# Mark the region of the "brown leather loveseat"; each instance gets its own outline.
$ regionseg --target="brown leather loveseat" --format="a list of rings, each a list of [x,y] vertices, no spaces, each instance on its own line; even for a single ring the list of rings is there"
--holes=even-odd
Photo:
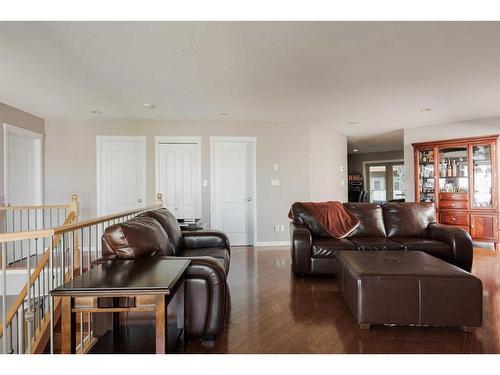
[[[337,256],[338,251],[389,250],[420,250],[470,272],[472,264],[472,241],[470,235],[462,229],[436,223],[436,212],[433,204],[421,203],[388,203],[382,206],[377,204],[363,203],[344,203],[345,207],[361,222],[358,228],[346,238],[340,239],[335,239],[330,236],[313,216],[299,204],[295,203],[291,208],[292,219],[290,223],[291,241],[292,265],[295,275],[314,274],[334,274],[337,266]]]
[[[230,263],[230,246],[228,238],[224,233],[217,231],[200,231],[182,232],[176,219],[168,210],[164,208],[145,212],[126,222],[112,225],[108,227],[102,237],[103,260],[118,259],[136,259],[147,256],[178,257],[186,258],[191,260],[185,279],[187,292],[185,303],[186,316],[185,321],[186,334],[208,340],[212,339],[221,331],[224,321],[228,302],[228,289],[226,281]]]

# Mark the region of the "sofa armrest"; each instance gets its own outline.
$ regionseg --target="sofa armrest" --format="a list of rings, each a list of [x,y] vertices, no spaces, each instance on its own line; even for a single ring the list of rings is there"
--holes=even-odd
[[[293,272],[297,275],[302,275],[310,272],[311,257],[312,237],[307,225],[292,221],[290,223],[290,231],[291,245],[290,243],[292,258],[292,264]]]
[[[439,224],[429,224],[428,229],[428,237],[432,239],[444,242],[450,245],[452,252],[452,263],[457,266],[469,272],[471,271],[473,256],[473,246],[471,237],[468,232],[460,228],[454,226]]]
[[[204,230],[200,231],[188,231],[182,232],[184,240],[184,245],[185,249],[192,249],[213,247],[217,247],[224,248],[230,251],[230,245],[229,240],[226,234],[220,231],[210,230]]]
[[[195,257],[161,257],[165,259],[188,259],[192,261],[186,271],[184,279],[186,283],[186,333],[191,336],[195,336],[203,338],[208,338],[213,337],[220,333],[223,327],[228,306],[228,299],[229,293],[226,280],[225,272],[220,262],[214,258],[207,256]]]

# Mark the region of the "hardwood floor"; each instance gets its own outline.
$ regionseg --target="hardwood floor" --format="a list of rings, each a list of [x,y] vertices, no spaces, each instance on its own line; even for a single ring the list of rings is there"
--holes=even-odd
[[[472,332],[466,333],[457,328],[415,327],[397,327],[375,326],[369,331],[360,330],[350,312],[344,303],[333,278],[321,277],[296,278],[291,274],[289,248],[254,248],[234,247],[232,251],[230,272],[228,281],[231,295],[231,307],[223,334],[216,339],[213,347],[207,347],[195,339],[187,339],[184,352],[189,353],[500,353],[500,257],[493,250],[475,249],[473,273],[482,279],[484,292],[483,311],[483,326]]]

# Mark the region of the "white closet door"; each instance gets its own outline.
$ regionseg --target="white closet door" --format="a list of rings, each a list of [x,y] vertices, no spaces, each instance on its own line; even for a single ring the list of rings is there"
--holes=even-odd
[[[173,143],[160,143],[158,151],[158,165],[159,191],[163,194],[165,207],[175,214],[177,218],[184,219],[197,218],[201,217],[200,178],[200,165],[199,144],[185,143],[187,144]]]

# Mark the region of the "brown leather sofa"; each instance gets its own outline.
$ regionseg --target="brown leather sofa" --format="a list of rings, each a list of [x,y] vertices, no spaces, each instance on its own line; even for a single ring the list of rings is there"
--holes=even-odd
[[[147,256],[176,257],[181,257],[192,260],[186,275],[185,325],[186,334],[199,337],[205,340],[211,340],[219,333],[223,326],[228,303],[228,290],[226,279],[230,264],[230,246],[228,238],[224,233],[217,231],[198,231],[182,232],[176,219],[168,210],[163,208],[158,210],[148,211],[126,222],[112,225],[108,227],[102,237],[103,257],[101,261],[113,259],[136,259]],[[128,321],[134,318],[130,317]]]
[[[335,274],[337,269],[337,255],[338,251],[389,250],[411,250],[422,251],[468,271],[472,268],[472,241],[470,235],[462,229],[436,223],[436,212],[433,204],[421,203],[399,203],[394,202],[383,205],[364,203],[344,203],[345,207],[357,217],[360,222],[358,227],[348,238],[340,239],[335,239],[330,236],[313,216],[299,204],[295,203],[291,208],[292,219],[290,223],[291,241],[292,265],[295,275],[316,274]]]

